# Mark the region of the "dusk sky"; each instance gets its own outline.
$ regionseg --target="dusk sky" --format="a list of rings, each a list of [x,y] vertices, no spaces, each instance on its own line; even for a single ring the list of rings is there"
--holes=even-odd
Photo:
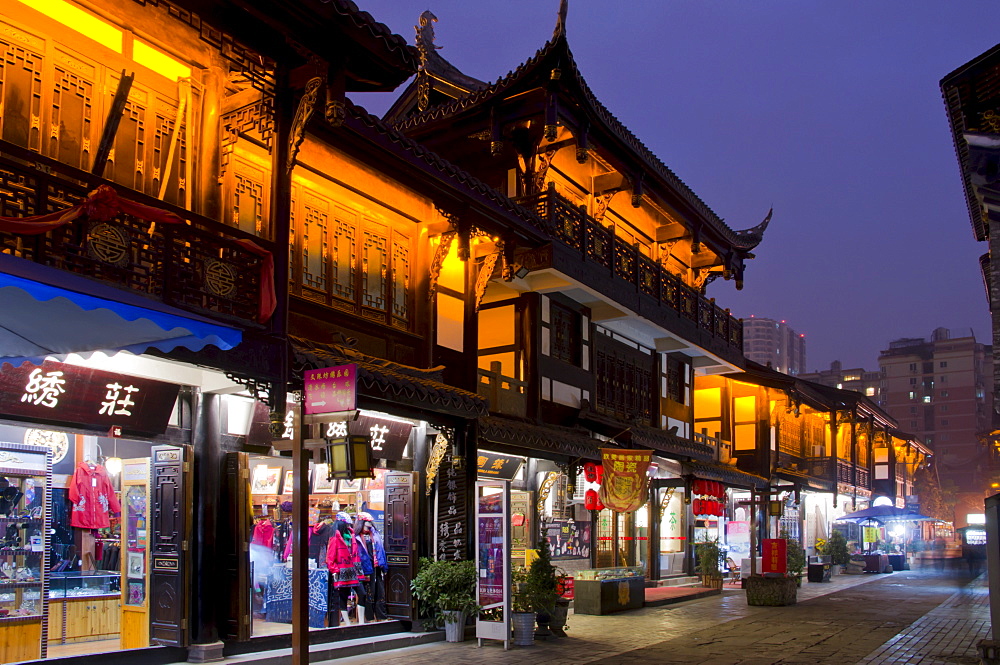
[[[837,358],[847,367],[877,368],[878,352],[899,337],[928,337],[935,327],[946,327],[990,344],[989,313],[977,259],[988,247],[974,241],[939,85],[940,78],[999,42],[1000,4],[995,0],[822,0],[649,0],[618,3],[570,0],[567,25],[570,47],[587,82],[601,101],[733,229],[755,226],[773,205],[773,221],[747,270],[744,291],[718,279],[707,293],[737,315],[783,319],[807,338],[807,370],[825,369]],[[412,43],[419,14],[428,8],[440,19],[435,28],[439,53],[466,74],[492,82],[533,55],[552,34],[559,0],[509,0],[489,3],[465,0],[357,0],[358,5]],[[395,95],[356,94],[353,99],[381,116]]]

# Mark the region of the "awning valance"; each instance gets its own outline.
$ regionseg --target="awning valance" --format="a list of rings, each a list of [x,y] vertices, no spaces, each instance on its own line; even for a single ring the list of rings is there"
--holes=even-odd
[[[533,452],[543,453],[537,456],[544,457],[545,452],[567,457],[596,461],[601,461],[600,447],[609,445],[590,437],[586,430],[525,422],[497,416],[479,418],[479,428],[480,447],[487,447],[482,442],[488,442],[517,448],[518,454],[529,455]]]
[[[242,331],[172,307],[146,297],[77,275],[5,254],[0,254],[0,361],[17,366],[25,362],[39,364],[47,356],[64,357],[71,353],[86,355],[99,351],[109,353],[124,351],[139,354],[151,348],[166,352],[178,347],[197,351],[210,344],[227,351],[242,341]]]
[[[763,489],[768,487],[769,482],[766,478],[740,470],[735,467],[698,462],[685,462],[681,464],[685,473],[709,480],[715,480],[735,487]]]

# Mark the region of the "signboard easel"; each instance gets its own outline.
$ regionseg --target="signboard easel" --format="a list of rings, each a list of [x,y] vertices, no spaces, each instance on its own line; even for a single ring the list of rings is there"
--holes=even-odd
[[[503,640],[505,650],[509,649],[511,635],[510,628],[510,567],[509,544],[510,494],[507,481],[479,480],[476,484],[476,528],[477,598],[481,608],[476,621],[476,635],[480,648],[484,639]]]

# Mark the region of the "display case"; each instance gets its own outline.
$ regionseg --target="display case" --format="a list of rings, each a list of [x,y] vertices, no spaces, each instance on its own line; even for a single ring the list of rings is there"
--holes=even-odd
[[[117,572],[109,571],[74,571],[70,572],[58,572],[50,573],[49,588],[49,601],[60,599],[70,599],[79,597],[112,596],[116,598],[120,595],[121,587],[121,577]]]
[[[644,603],[645,573],[644,567],[612,567],[582,570],[575,573],[574,588],[574,613],[600,615],[626,610],[643,608]]]
[[[645,569],[640,566],[635,567],[616,567],[589,569],[581,570],[574,573],[575,580],[585,580],[589,581],[600,580],[624,579],[637,577],[641,578],[645,578]]]
[[[51,451],[48,447],[0,443],[0,663],[41,658],[46,657],[48,584],[45,561],[49,546],[49,509],[51,498]]]

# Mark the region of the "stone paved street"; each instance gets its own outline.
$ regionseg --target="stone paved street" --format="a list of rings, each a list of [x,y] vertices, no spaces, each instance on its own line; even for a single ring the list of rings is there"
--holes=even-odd
[[[449,665],[453,663],[515,663],[635,665],[642,663],[728,665],[767,665],[919,663],[949,665],[978,662],[974,644],[989,635],[988,599],[985,576],[971,582],[959,572],[903,571],[889,575],[837,576],[831,584],[803,584],[797,606],[781,608],[748,607],[741,590],[725,590],[722,595],[678,604],[601,617],[570,615],[570,637],[506,651],[496,642],[477,649],[474,639],[463,644],[436,643],[378,654],[379,665]],[[371,656],[337,660],[340,665],[371,663]]]

